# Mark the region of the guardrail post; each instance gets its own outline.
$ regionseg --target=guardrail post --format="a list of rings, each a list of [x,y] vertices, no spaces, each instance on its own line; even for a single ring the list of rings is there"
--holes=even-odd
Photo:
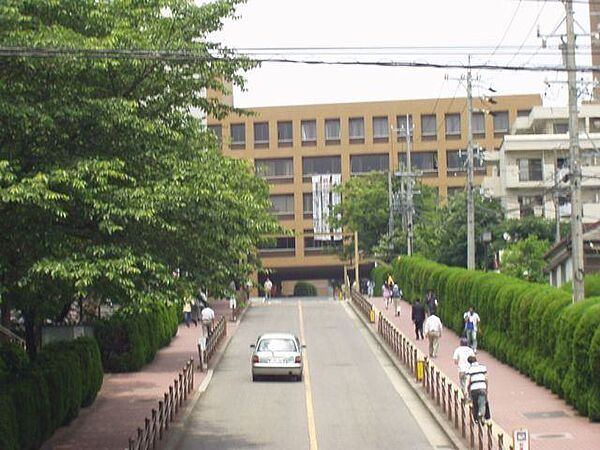
[[[479,449],[480,450],[484,450],[484,445],[483,438],[484,440],[483,431],[483,427],[481,423],[479,422],[477,422],[478,445]]]
[[[458,389],[454,389],[454,427],[457,429],[459,429],[458,415]]]

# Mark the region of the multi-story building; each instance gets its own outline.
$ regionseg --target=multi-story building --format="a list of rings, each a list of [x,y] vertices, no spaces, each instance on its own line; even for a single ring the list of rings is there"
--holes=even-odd
[[[233,115],[222,121],[209,118],[208,125],[222,140],[223,150],[226,155],[253,161],[257,174],[269,181],[274,213],[284,227],[292,231],[292,235],[277,237],[275,248],[262,249],[264,267],[274,270],[275,281],[306,279],[313,280],[342,279],[343,267],[350,261],[340,261],[337,255],[327,251],[336,242],[316,240],[313,231],[313,209],[311,176],[337,173],[343,182],[353,176],[372,171],[395,171],[406,157],[406,131],[407,115],[411,130],[412,168],[421,172],[421,181],[437,189],[439,196],[445,197],[464,189],[466,182],[465,168],[467,136],[466,98],[394,101],[251,108],[252,115]],[[541,104],[540,95],[495,96],[493,104],[475,100],[472,126],[475,142],[482,148],[492,152],[500,147],[503,136],[509,132],[509,125],[519,116],[528,116],[532,107]],[[476,166],[475,181],[479,185],[485,174],[486,167],[481,163]],[[284,294],[289,293],[290,286],[283,284]]]
[[[569,155],[568,112],[567,108],[534,107],[527,117],[518,117],[512,126],[510,135],[505,136],[500,151],[490,155],[492,172],[483,182],[482,188],[493,196],[500,197],[508,218],[518,218],[533,214],[551,219],[570,216],[571,208],[568,179],[569,175]],[[600,128],[600,104],[583,104],[579,114],[580,141],[582,168],[582,187],[583,221],[587,223],[600,221]]]

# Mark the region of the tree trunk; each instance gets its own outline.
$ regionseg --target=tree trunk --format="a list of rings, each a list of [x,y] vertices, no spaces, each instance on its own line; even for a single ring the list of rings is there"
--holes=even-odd
[[[24,314],[25,336],[27,352],[32,360],[37,353],[37,336],[35,322],[35,314],[32,312],[28,312]]]
[[[7,328],[11,327],[10,326],[10,315],[11,310],[9,301],[8,300],[5,295],[0,304],[1,325]]]

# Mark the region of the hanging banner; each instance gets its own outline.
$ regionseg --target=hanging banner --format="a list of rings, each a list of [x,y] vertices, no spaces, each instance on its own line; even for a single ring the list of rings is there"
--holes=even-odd
[[[341,229],[332,230],[329,224],[330,211],[333,207],[341,202],[341,198],[340,194],[334,191],[334,187],[341,184],[341,175],[337,174],[333,175],[312,175],[312,182],[313,206],[313,230],[315,234],[314,240],[324,241],[328,241],[332,239],[332,234],[334,240],[342,240]]]

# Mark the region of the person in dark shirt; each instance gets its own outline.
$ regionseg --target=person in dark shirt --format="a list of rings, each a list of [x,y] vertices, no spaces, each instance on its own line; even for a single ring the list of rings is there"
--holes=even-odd
[[[428,314],[431,315],[437,315],[437,311],[438,301],[432,289],[428,289],[425,300],[426,306],[427,304]]]
[[[426,316],[425,306],[420,302],[418,301],[413,304],[411,318],[415,325],[416,340],[424,339],[423,326]]]

